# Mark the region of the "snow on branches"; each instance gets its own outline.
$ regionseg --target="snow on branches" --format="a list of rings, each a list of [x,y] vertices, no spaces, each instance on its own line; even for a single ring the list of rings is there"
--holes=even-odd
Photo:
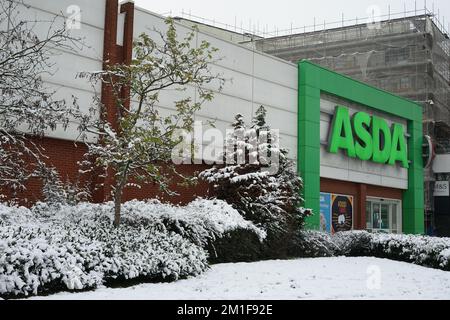
[[[114,110],[106,110],[104,105],[98,99],[91,109],[93,115],[83,122],[84,133],[97,135],[99,143],[88,143],[89,149],[88,157],[95,160],[91,168],[100,168],[112,172],[113,178],[112,195],[116,204],[116,227],[120,224],[121,199],[124,188],[131,184],[138,187],[148,183],[156,183],[162,191],[171,194],[175,193],[170,189],[170,180],[175,176],[188,183],[188,178],[178,173],[172,161],[172,150],[181,142],[176,133],[181,130],[192,132],[194,122],[194,115],[201,107],[204,102],[212,100],[213,92],[204,88],[208,85],[213,86],[218,83],[220,91],[223,81],[219,76],[210,72],[209,65],[214,61],[213,56],[217,50],[204,41],[197,45],[195,41],[195,29],[182,38],[178,37],[173,19],[166,19],[167,30],[163,33],[157,29],[153,32],[160,37],[155,41],[148,34],[142,33],[134,43],[134,55],[130,65],[120,64],[108,67],[105,71],[92,73],[81,73],[80,77],[87,78],[95,83],[99,81],[110,88],[114,96]],[[161,95],[170,90],[184,97],[174,101],[174,112],[163,113],[158,104]],[[183,93],[189,88],[194,89],[197,97]],[[124,96],[124,90],[131,94]],[[115,119],[111,121],[111,113]]]
[[[0,32],[0,178],[0,187],[6,187],[13,191],[25,188],[25,182],[36,173],[34,169],[45,167],[44,158],[44,150],[30,141],[29,136],[42,136],[47,130],[54,130],[59,126],[66,129],[71,114],[77,111],[76,107],[70,106],[63,100],[54,99],[54,92],[44,86],[43,76],[52,72],[54,68],[51,59],[57,49],[71,50],[76,45],[81,45],[79,39],[72,38],[67,32],[64,24],[58,27],[61,18],[55,17],[50,21],[41,21],[25,20],[21,11],[26,8],[20,1],[0,0],[0,24],[2,28]],[[43,27],[48,28],[48,32],[37,34]]]
[[[266,110],[261,105],[251,125],[248,129],[242,116],[238,113],[233,124],[233,133],[228,135],[224,152],[225,167],[216,166],[201,173],[200,178],[212,184],[215,196],[230,203],[247,219],[256,223],[273,235],[286,233],[294,224],[297,228],[302,226],[304,219],[310,212],[301,207],[303,201],[301,197],[302,187],[302,179],[298,176],[295,163],[287,158],[287,150],[280,148],[277,134],[270,127],[266,122]]]

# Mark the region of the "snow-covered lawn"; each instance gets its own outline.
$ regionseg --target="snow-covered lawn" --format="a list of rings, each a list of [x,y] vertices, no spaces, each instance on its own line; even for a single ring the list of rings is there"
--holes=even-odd
[[[33,299],[116,300],[120,299],[131,300],[169,300],[188,299],[212,300],[255,299],[266,300],[331,299],[450,299],[450,272],[430,269],[406,263],[374,258],[350,258],[340,257],[334,258],[303,259],[287,261],[270,261],[254,263],[224,264],[212,266],[211,270],[199,277],[168,284],[146,284],[124,289],[113,289],[103,288],[96,291],[75,294],[63,293],[47,297],[38,297]]]

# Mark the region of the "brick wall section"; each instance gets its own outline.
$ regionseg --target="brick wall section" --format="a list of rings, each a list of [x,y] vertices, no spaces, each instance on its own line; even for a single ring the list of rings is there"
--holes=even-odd
[[[32,138],[33,143],[44,148],[47,158],[46,163],[56,169],[60,174],[63,181],[69,181],[73,183],[78,180],[89,185],[91,192],[93,192],[95,188],[93,183],[95,175],[86,175],[80,176],[78,162],[82,160],[88,148],[83,144],[70,141],[48,138]],[[165,202],[177,204],[186,204],[200,196],[204,197],[209,195],[209,187],[207,183],[202,183],[189,187],[178,186],[179,180],[175,179],[171,187],[180,196],[169,196],[161,192],[158,184],[150,184],[145,186],[141,189],[133,188],[126,188],[124,192],[123,200],[127,201],[135,199],[141,200],[158,198]],[[14,197],[20,200],[19,205],[29,206],[42,199],[42,182],[36,178],[28,180],[25,191],[19,192]],[[177,168],[178,172],[182,173],[187,176],[195,176],[197,172],[207,169],[210,166],[202,165],[184,165]],[[9,198],[13,197],[11,190],[0,190],[0,193],[5,195]],[[93,202],[103,202],[97,199]]]
[[[122,4],[120,9],[121,13],[125,13],[126,16],[123,33],[124,31],[123,56],[123,62],[130,65],[132,58],[133,39],[134,33],[134,3],[130,2],[126,3]]]
[[[104,70],[111,66],[121,62],[123,55],[122,49],[117,44],[118,15],[119,5],[118,0],[106,0],[105,9],[104,35],[103,56],[103,68]],[[111,200],[111,186],[113,183],[113,173],[109,169],[106,173],[100,172],[95,181],[96,185],[103,185],[97,189],[94,194],[94,201],[101,202]],[[108,111],[106,117],[115,129],[115,125],[117,116],[114,111],[114,96],[110,86],[102,83],[101,96],[101,101]],[[100,175],[106,176],[101,178]]]
[[[75,144],[74,142],[49,138],[31,138],[30,140],[37,145],[41,146],[45,150],[44,154],[49,158],[44,161],[50,166],[55,167],[60,174],[63,181],[68,181],[75,182],[79,177],[78,172],[79,168],[77,163],[82,160],[83,157],[87,150],[87,147],[83,144]],[[28,180],[25,191],[16,193],[16,197],[20,199],[19,204],[24,205],[29,205],[37,201],[42,200],[42,184],[40,180],[36,178]],[[11,190],[0,190],[5,195],[10,198],[13,196]]]
[[[206,197],[210,194],[209,190],[209,186],[207,183],[201,182],[193,186],[188,187],[179,185],[181,179],[174,179],[171,185],[171,190],[179,194],[178,196],[170,196],[160,191],[158,184],[150,184],[145,186],[141,189],[133,188],[127,188],[124,192],[124,200],[126,201],[134,199],[143,200],[157,198],[164,202],[169,202],[175,204],[186,204],[194,200],[198,197]],[[203,165],[183,165],[177,167],[177,171],[187,177],[193,177],[197,176],[197,173],[209,168],[209,166]]]

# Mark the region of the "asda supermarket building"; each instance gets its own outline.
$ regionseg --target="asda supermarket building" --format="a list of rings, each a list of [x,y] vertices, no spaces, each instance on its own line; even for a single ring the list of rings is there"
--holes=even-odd
[[[403,233],[424,233],[424,202],[422,152],[422,109],[417,104],[306,62],[293,64],[237,43],[242,35],[230,34],[220,30],[196,29],[194,46],[206,41],[219,50],[220,59],[211,65],[212,72],[221,74],[223,78],[230,79],[220,91],[208,86],[216,94],[213,101],[205,103],[194,119],[207,124],[214,120],[216,129],[226,132],[237,113],[242,114],[246,123],[250,122],[258,107],[262,105],[267,109],[267,119],[272,128],[280,130],[280,144],[289,151],[289,156],[298,162],[299,170],[304,180],[304,195],[306,206],[314,210],[315,215],[308,220],[308,227],[333,232],[354,229]],[[44,84],[55,89],[59,97],[69,101],[76,95],[81,111],[88,111],[96,91],[101,93],[101,100],[114,118],[114,98],[110,89],[104,87],[94,90],[90,84],[76,76],[79,71],[99,70],[111,64],[130,62],[132,55],[132,43],[143,31],[151,37],[160,37],[151,30],[165,30],[164,17],[134,5],[133,1],[103,0],[70,0],[52,1],[26,0],[29,5],[22,8],[23,14],[34,20],[48,21],[50,12],[57,15],[71,8],[78,8],[80,15],[79,26],[73,30],[75,36],[85,39],[86,47],[59,52],[54,71],[43,77]],[[79,135],[76,124],[70,124],[67,130],[57,129],[36,142],[44,147],[51,163],[63,176],[75,180],[78,173],[77,162],[81,161],[86,148],[75,141]],[[160,92],[158,106],[164,114],[175,111],[174,101],[183,98],[178,90]],[[153,198],[158,192],[158,185],[150,185],[142,188],[125,190],[124,200]],[[194,188],[177,190],[181,197],[169,200],[177,203],[189,201],[206,193],[205,185]],[[103,180],[103,188],[95,191],[95,202],[110,200],[111,187]],[[24,196],[33,201],[38,201],[39,187],[38,183],[30,184]],[[204,169],[207,165],[191,165],[179,170],[187,174]],[[175,24],[180,37],[191,31],[190,27],[180,22]],[[184,93],[195,99],[196,93],[188,87]]]
[[[335,232],[355,229],[399,233],[416,233],[420,234],[424,232],[424,207],[422,141],[422,109],[420,105],[306,62],[299,62],[298,128],[299,132],[298,144],[299,158],[299,168],[304,180],[304,195],[307,206],[321,213],[313,216],[309,221],[310,228]]]

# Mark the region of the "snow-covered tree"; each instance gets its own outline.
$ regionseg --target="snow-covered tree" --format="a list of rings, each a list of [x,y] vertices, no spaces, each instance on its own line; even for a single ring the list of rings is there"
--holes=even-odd
[[[279,148],[277,135],[266,122],[266,109],[261,106],[256,113],[250,128],[246,128],[242,115],[237,115],[236,120],[233,124],[233,133],[228,135],[225,148],[224,157],[226,165],[221,167],[216,166],[201,173],[199,177],[212,185],[214,195],[219,199],[224,200],[233,205],[247,219],[256,223],[268,232],[269,237],[277,237],[287,233],[294,228],[300,228],[309,212],[302,207],[303,200],[301,196],[302,188],[302,181],[297,172],[294,162],[288,159],[286,149]]]
[[[89,181],[80,181],[81,175],[79,175],[77,181],[70,181],[68,178],[67,181],[63,181],[60,174],[53,168],[43,167],[39,167],[36,171],[36,175],[40,177],[43,185],[42,190],[43,198],[42,200],[47,204],[51,206],[70,205],[75,205],[81,202],[86,202],[90,200],[92,195],[91,194],[90,185]]]
[[[171,178],[176,175],[185,182],[189,179],[178,172],[172,161],[172,150],[182,141],[176,133],[181,130],[192,132],[194,123],[194,115],[201,107],[204,102],[212,100],[213,94],[211,90],[204,89],[206,85],[219,80],[219,90],[223,83],[219,76],[211,73],[209,66],[217,49],[211,47],[208,42],[203,41],[196,47],[195,42],[195,30],[188,33],[183,39],[178,39],[173,19],[168,19],[166,23],[167,31],[154,30],[154,34],[159,34],[158,41],[153,40],[148,34],[142,33],[135,42],[133,59],[130,65],[122,64],[114,65],[101,72],[79,74],[95,82],[101,81],[113,91],[115,110],[107,110],[98,98],[91,111],[91,117],[82,119],[85,133],[94,134],[97,138],[98,143],[88,143],[89,150],[86,158],[94,159],[90,169],[101,169],[112,178],[112,194],[115,204],[115,226],[119,227],[123,191],[127,187],[135,187],[139,188],[148,183],[156,183],[165,193],[174,194],[170,187]],[[196,89],[196,98],[189,96],[173,102],[176,110],[166,116],[157,105],[161,92],[169,90],[184,92],[188,87]],[[130,91],[125,96],[123,91]],[[111,113],[115,119],[111,121]]]
[[[21,10],[26,7],[20,1],[0,0],[0,188],[6,188],[12,192],[26,188],[25,184],[28,179],[47,167],[44,161],[46,151],[31,141],[30,136],[43,136],[46,130],[54,130],[59,125],[65,128],[68,123],[70,114],[77,111],[74,105],[54,98],[54,91],[45,87],[42,77],[52,72],[54,66],[51,60],[56,48],[60,49],[71,50],[76,46],[81,45],[80,41],[70,36],[66,29],[64,23],[59,27],[62,18],[55,16],[49,21],[41,21],[27,20],[22,14]],[[47,32],[42,33],[42,27],[48,28]]]

